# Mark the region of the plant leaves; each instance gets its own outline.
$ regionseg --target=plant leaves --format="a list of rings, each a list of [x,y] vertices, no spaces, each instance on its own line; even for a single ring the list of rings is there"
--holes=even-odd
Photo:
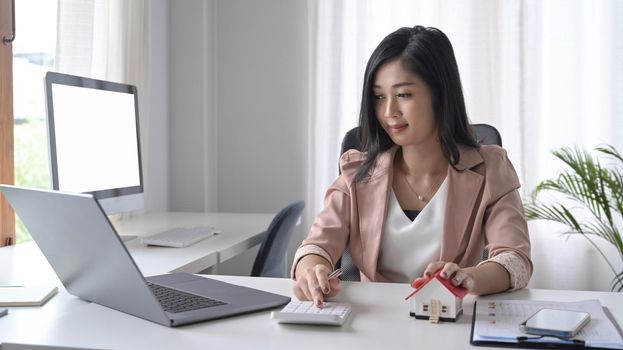
[[[613,291],[619,292],[623,291],[623,271],[622,271],[616,275],[613,279],[611,287],[612,292]]]
[[[552,154],[563,162],[568,168],[560,173],[556,178],[540,181],[531,194],[530,201],[523,202],[527,220],[546,220],[560,223],[565,225],[570,229],[563,234],[580,234],[586,237],[612,269],[613,265],[588,235],[595,235],[603,238],[615,246],[623,261],[623,240],[621,236],[621,229],[617,227],[617,223],[623,222],[623,169],[615,165],[607,168],[603,166],[598,157],[593,157],[586,151],[576,146],[572,148],[564,147],[553,151]],[[539,201],[539,196],[545,192],[557,193],[580,206],[570,207],[561,203],[548,203]],[[595,148],[599,155],[610,158],[623,165],[623,157],[611,144]],[[616,275],[612,285],[612,290],[623,291],[623,272]]]

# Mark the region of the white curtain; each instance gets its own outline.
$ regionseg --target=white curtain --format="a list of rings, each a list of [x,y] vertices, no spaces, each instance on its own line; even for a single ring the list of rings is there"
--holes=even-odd
[[[137,86],[139,101],[141,147],[146,209],[149,209],[150,197],[154,189],[151,183],[149,158],[150,140],[150,108],[151,94],[148,70],[150,62],[149,51],[149,37],[147,31],[149,25],[148,7],[150,2],[143,0],[59,0],[58,11],[58,28],[55,70],[59,72],[130,84]]]
[[[401,27],[411,27],[417,24],[439,28],[451,39],[459,66],[469,115],[472,123],[489,123],[497,128],[523,185],[521,192],[526,197],[540,180],[555,176],[562,166],[549,152],[557,147],[577,145],[590,149],[607,142],[623,152],[623,1],[556,0],[552,1],[526,0],[488,1],[362,0],[310,0],[310,75],[309,148],[308,218],[313,217],[321,209],[324,192],[337,175],[337,165],[341,140],[345,132],[357,124],[364,69],[370,54],[384,36]],[[589,267],[601,269],[604,265],[578,261],[578,254],[585,254],[584,245],[572,242],[564,248],[565,240],[555,233],[564,231],[556,226],[531,223],[534,260],[546,268],[536,270],[533,280],[537,287],[556,287],[558,281],[544,272],[562,267],[564,280],[573,279],[575,283],[563,285],[570,288],[591,289],[607,289],[611,277],[606,270],[600,280]]]
[[[146,9],[147,3],[143,0],[134,1],[114,0],[59,0],[58,9],[58,26],[56,62],[56,70],[65,73],[85,76],[97,79],[102,79],[135,84],[144,83],[145,78],[146,54]]]

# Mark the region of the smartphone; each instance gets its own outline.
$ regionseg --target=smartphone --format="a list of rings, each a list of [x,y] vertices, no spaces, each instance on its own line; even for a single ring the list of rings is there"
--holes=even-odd
[[[553,309],[547,308],[543,308],[538,311],[520,324],[520,329],[523,333],[547,336],[553,336],[563,338],[570,338],[575,336],[590,320],[590,314],[586,312]]]

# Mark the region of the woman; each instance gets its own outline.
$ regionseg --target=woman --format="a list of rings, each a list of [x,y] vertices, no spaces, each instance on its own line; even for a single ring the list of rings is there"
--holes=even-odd
[[[526,286],[532,273],[529,238],[521,200],[517,190],[520,185],[515,171],[504,150],[497,146],[479,146],[470,130],[457,66],[450,40],[438,29],[417,26],[413,28],[402,28],[388,35],[373,52],[366,67],[359,125],[363,152],[351,150],[343,155],[340,162],[342,173],[327,191],[324,208],[317,217],[308,236],[296,252],[291,274],[295,280],[294,293],[300,300],[313,300],[319,305],[328,297],[336,295],[341,289],[340,280],[327,278],[348,243],[354,261],[365,281],[411,282],[415,278],[425,278],[441,269],[441,276],[477,295],[520,289]],[[484,247],[489,251],[488,259],[481,262]]]

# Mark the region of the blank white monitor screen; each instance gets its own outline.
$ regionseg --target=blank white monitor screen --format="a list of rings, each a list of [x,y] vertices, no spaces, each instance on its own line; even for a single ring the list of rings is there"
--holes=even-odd
[[[50,72],[46,76],[46,91],[48,114],[48,126],[50,145],[50,154],[53,189],[64,191],[93,193],[108,214],[138,209],[142,204],[120,203],[122,197],[142,194],[142,180],[138,125],[138,114],[136,90],[134,86]],[[109,204],[103,201],[110,199]]]

